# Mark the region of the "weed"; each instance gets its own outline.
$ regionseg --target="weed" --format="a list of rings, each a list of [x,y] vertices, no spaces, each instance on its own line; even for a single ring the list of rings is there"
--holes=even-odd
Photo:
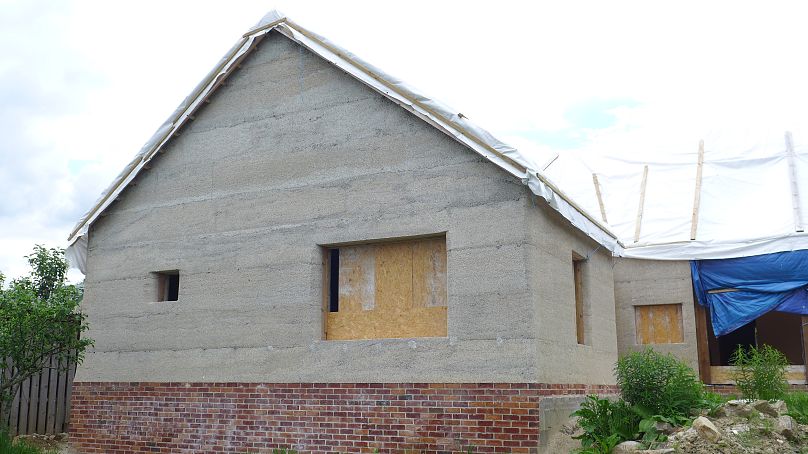
[[[47,450],[47,451],[29,444],[24,441],[13,442],[12,438],[4,431],[0,431],[0,453],[7,454],[56,454],[56,451]]]
[[[648,414],[670,417],[688,416],[690,409],[699,407],[703,400],[703,387],[696,374],[690,367],[670,354],[662,354],[648,348],[642,351],[630,353],[619,360],[615,368],[615,373],[622,397],[630,404],[646,410]]]
[[[804,392],[792,392],[785,395],[783,400],[784,400],[787,406],[788,410],[787,414],[796,420],[799,424],[808,424],[808,393]]]
[[[620,442],[633,439],[638,436],[638,426],[641,418],[627,403],[621,400],[613,402],[607,399],[603,399],[590,394],[582,403],[580,408],[572,414],[579,417],[579,424],[585,433],[575,438],[581,440],[582,448],[581,453],[591,454],[608,453]]]
[[[735,367],[732,376],[745,399],[780,399],[785,396],[788,385],[785,378],[788,362],[784,354],[769,345],[763,345],[762,347],[738,348],[732,356],[731,364]]]

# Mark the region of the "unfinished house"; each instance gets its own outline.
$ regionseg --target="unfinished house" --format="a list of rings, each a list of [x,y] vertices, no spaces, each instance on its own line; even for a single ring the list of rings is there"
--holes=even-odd
[[[647,344],[672,351],[701,367],[701,350],[721,343],[704,330],[705,316],[694,303],[688,257],[648,262],[643,242],[632,249],[597,212],[559,189],[533,161],[453,111],[274,11],[245,34],[154,135],[71,233],[70,257],[86,274],[84,303],[95,345],[77,372],[72,397],[70,436],[83,452],[268,452],[277,447],[309,452],[447,452],[474,446],[475,452],[535,452],[543,448],[585,393],[615,393],[612,369],[619,353]]]
[[[569,416],[564,395],[614,391],[611,370],[617,356],[611,251],[612,236],[542,182],[522,156],[467,121],[278,14],[270,14],[241,40],[164,125],[76,229],[74,253],[85,247],[86,296],[83,304],[96,344],[76,374],[70,434],[82,451],[244,452],[283,447],[309,452],[373,450],[450,451],[473,445],[482,451],[527,452],[538,447],[542,402],[561,395],[546,412]]]

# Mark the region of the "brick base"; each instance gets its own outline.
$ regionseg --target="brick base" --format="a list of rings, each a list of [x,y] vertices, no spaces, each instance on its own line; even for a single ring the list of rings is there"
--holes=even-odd
[[[612,385],[562,385],[525,383],[433,384],[396,383],[392,384],[228,383],[114,383],[77,382],[73,386],[70,437],[82,453],[183,452],[271,452],[273,448],[289,448],[304,452],[412,452],[435,453],[464,451],[471,446],[474,452],[535,452],[539,439],[539,410],[542,397],[579,394],[613,394],[618,390]]]

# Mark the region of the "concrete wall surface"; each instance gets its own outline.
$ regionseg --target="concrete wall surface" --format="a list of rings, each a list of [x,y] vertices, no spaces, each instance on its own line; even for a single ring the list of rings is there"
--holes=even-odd
[[[611,264],[601,251],[593,261],[600,268],[592,272],[594,316],[606,318],[592,334],[593,346],[556,345],[555,304],[570,292],[554,289],[556,281],[571,285],[570,244],[584,250],[593,246],[567,224],[542,222],[545,211],[537,210],[528,190],[515,178],[281,35],[272,32],[156,161],[90,229],[85,307],[96,346],[77,373],[76,381],[361,382],[530,382],[549,377],[575,383],[609,382],[580,363],[568,370],[556,360],[602,363],[610,371],[614,354],[614,306],[605,309],[611,299]],[[442,338],[322,341],[323,265],[320,245],[431,234],[447,232],[448,337]],[[179,301],[156,302],[156,271],[180,270]],[[546,245],[560,238],[566,246],[557,250]],[[541,233],[525,227],[541,223]]]
[[[528,202],[530,206],[527,218],[529,270],[529,285],[533,298],[537,321],[536,344],[539,351],[537,381],[547,383],[576,383],[584,379],[586,383],[613,384],[614,380],[612,370],[617,359],[617,347],[615,327],[615,310],[611,253],[582,233],[569,227],[569,223],[542,200],[535,198]],[[578,344],[576,332],[576,306],[573,267],[573,253],[589,258],[583,263],[584,344]]]
[[[646,345],[658,351],[672,353],[698,371],[698,356],[696,338],[696,327],[690,267],[688,261],[658,261],[616,258],[614,270],[614,291],[617,316],[618,347],[621,354],[643,349],[647,346],[637,344],[634,306],[662,304],[682,304],[682,319],[684,338],[684,343]]]

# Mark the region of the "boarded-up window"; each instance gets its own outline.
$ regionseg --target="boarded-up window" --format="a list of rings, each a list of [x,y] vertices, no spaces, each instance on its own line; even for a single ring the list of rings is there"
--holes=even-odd
[[[585,331],[583,281],[583,266],[585,262],[585,258],[579,255],[580,254],[573,253],[573,269],[574,285],[575,307],[576,331],[577,343],[582,345],[585,344]]]
[[[650,305],[634,306],[635,314],[636,340],[637,344],[660,344],[683,343],[682,304],[662,304],[660,305]]]
[[[325,266],[325,338],[329,340],[426,337],[447,337],[446,249],[444,237],[413,240],[344,246],[326,249]]]

